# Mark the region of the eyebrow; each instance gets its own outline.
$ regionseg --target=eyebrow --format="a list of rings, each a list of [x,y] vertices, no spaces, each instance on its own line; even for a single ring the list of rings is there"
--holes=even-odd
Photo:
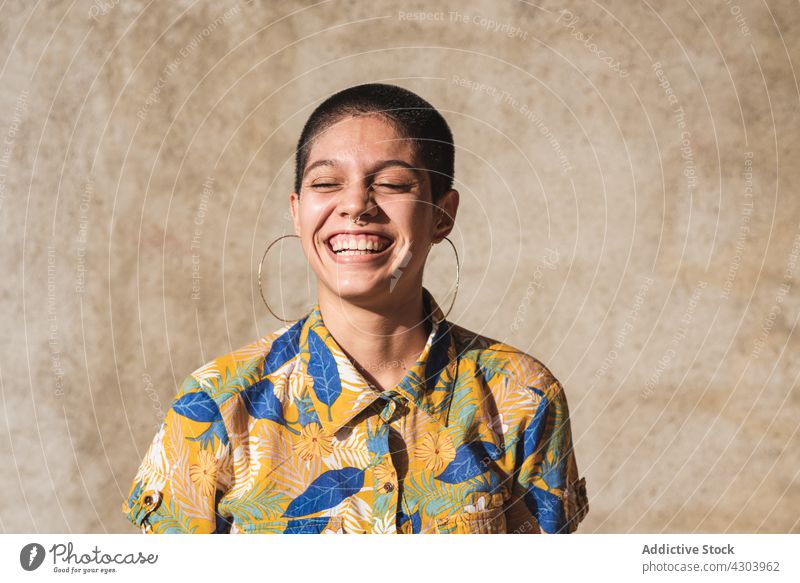
[[[424,170],[414,166],[402,160],[396,159],[392,159],[388,160],[382,160],[376,163],[365,176],[372,176],[375,174],[388,167],[399,166],[407,169],[418,175]],[[339,166],[338,161],[331,159],[322,159],[316,161],[308,166],[302,175],[305,177],[310,171],[319,166]]]

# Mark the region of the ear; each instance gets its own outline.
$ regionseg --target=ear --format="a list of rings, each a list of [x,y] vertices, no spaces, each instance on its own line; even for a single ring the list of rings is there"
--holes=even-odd
[[[435,217],[434,218],[434,229],[432,239],[434,243],[438,243],[452,231],[454,224],[459,204],[459,194],[457,190],[451,189],[444,194],[434,206]]]
[[[294,192],[292,192],[289,197],[290,207],[294,228],[295,234],[299,236],[301,235],[300,228],[299,210],[300,198],[298,194]]]

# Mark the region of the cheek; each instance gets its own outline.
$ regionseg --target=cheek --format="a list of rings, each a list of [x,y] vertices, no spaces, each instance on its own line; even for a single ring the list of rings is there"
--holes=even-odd
[[[396,212],[390,219],[397,226],[402,242],[402,249],[399,260],[403,264],[415,271],[425,264],[431,246],[433,225],[430,210],[424,207],[424,203],[411,203],[400,212]],[[396,210],[401,211],[400,205]]]
[[[412,240],[415,247],[426,245],[431,240],[433,227],[431,209],[424,203],[417,202],[400,217],[397,220],[405,226],[404,230]]]
[[[322,200],[310,196],[300,205],[299,222],[301,230],[301,236],[304,241],[308,241],[316,235],[330,213],[333,206],[330,201]]]

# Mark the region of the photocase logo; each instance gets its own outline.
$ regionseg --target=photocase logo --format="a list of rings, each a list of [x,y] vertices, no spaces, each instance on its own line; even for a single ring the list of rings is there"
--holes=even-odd
[[[20,563],[23,569],[27,571],[32,571],[38,568],[43,562],[45,558],[45,550],[43,546],[37,543],[29,543],[23,547],[20,553]]]
[[[410,248],[406,253],[397,269],[394,270],[391,276],[390,287],[390,293],[392,292],[397,282],[401,276],[405,267],[407,266],[412,256]]]

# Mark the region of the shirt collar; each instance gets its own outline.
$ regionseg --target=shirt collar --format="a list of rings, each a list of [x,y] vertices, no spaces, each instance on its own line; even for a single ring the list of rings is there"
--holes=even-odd
[[[381,393],[371,387],[346,355],[325,326],[318,303],[312,308],[301,328],[299,342],[299,363],[311,401],[323,427],[331,435],[347,424],[357,415],[381,397]],[[416,362],[392,391],[398,395],[393,398],[423,411],[444,428],[447,424],[447,419],[457,367],[457,354],[450,323],[445,320],[441,310],[428,290],[423,287],[424,310],[426,316],[431,316],[432,328],[425,346]]]

